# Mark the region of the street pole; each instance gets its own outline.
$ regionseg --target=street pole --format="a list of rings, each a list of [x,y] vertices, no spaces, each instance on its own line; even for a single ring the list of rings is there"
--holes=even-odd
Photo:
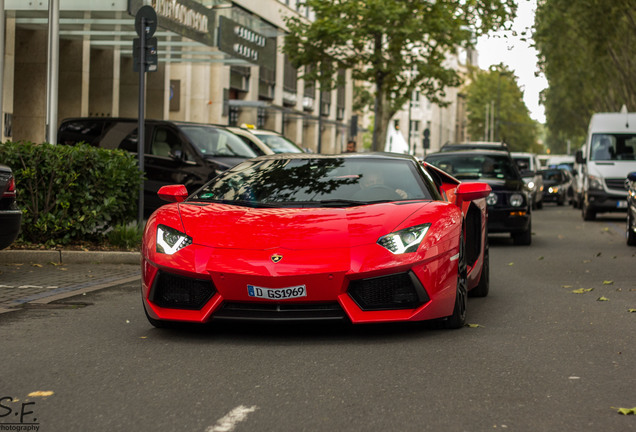
[[[47,85],[47,104],[46,108],[47,112],[46,121],[46,141],[52,144],[57,144],[57,119],[59,71],[59,0],[49,0],[49,9],[48,22],[49,26],[48,39]]]
[[[139,172],[144,176],[145,136],[144,123],[145,109],[145,70],[146,66],[145,62],[146,24],[146,19],[143,15],[141,18],[141,25],[142,33],[140,37],[140,54],[139,77],[139,91],[138,114],[138,156]],[[144,218],[144,183],[143,180],[140,184],[138,195],[138,227],[142,227]]]

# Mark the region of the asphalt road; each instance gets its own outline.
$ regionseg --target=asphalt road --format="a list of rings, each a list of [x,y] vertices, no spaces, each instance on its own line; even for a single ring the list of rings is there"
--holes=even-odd
[[[623,217],[600,218],[594,222],[583,222],[578,211],[548,204],[534,214],[532,247],[517,247],[507,237],[491,237],[491,295],[468,300],[470,327],[451,331],[428,325],[386,325],[355,327],[340,325],[216,325],[203,329],[162,330],[151,328],[144,315],[136,283],[86,294],[57,303],[0,315],[0,427],[30,425],[44,431],[332,431],[636,431],[636,416],[617,414],[617,408],[636,408],[636,314],[629,311],[636,306],[636,249],[625,246]],[[573,290],[593,288],[579,295]]]

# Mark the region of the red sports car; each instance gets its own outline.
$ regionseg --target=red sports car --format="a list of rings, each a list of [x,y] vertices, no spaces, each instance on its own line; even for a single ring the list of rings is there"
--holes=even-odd
[[[466,322],[467,295],[487,296],[488,290],[488,261],[486,197],[492,189],[485,183],[462,183],[437,168],[405,155],[365,153],[340,155],[290,154],[263,156],[242,163],[221,174],[190,196],[183,185],[165,186],[159,192],[160,197],[172,203],[159,208],[149,219],[144,232],[142,252],[142,293],[146,314],[151,324],[159,327],[178,322],[204,323],[219,319],[265,320],[348,320],[353,323],[369,323],[442,319],[448,328],[461,328]]]

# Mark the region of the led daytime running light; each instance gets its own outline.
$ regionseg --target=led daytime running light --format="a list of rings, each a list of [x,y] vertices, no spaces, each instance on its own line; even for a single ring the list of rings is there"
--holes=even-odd
[[[415,252],[424,238],[427,232],[430,227],[430,223],[415,226],[389,234],[380,238],[377,243],[385,248],[394,254],[400,254],[404,253]]]
[[[157,230],[157,234],[156,249],[158,253],[163,253],[168,255],[172,255],[178,251],[192,244],[192,238],[189,236],[173,228],[163,225],[158,225]]]

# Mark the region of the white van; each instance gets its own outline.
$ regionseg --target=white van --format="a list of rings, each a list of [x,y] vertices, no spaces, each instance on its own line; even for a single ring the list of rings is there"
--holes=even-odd
[[[624,105],[620,113],[597,113],[592,115],[589,126],[584,151],[579,150],[576,155],[577,162],[583,164],[583,184],[582,215],[584,220],[594,220],[597,213],[608,212],[626,212],[627,206],[625,183],[628,173],[636,171],[636,113],[628,113]]]

